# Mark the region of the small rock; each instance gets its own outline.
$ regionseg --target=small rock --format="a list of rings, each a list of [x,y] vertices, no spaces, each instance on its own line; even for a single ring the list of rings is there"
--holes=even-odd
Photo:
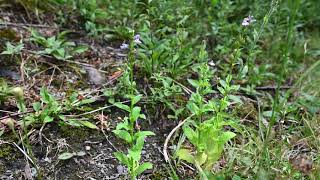
[[[83,66],[86,71],[88,75],[88,78],[89,82],[90,82],[95,85],[103,85],[101,84],[105,83],[106,79],[98,70],[92,67]]]
[[[90,146],[85,146],[85,148],[88,152],[91,148]]]
[[[118,164],[117,169],[118,174],[123,174],[124,170],[123,166],[119,165]]]
[[[45,162],[51,163],[52,162],[50,158],[47,157],[43,159]]]

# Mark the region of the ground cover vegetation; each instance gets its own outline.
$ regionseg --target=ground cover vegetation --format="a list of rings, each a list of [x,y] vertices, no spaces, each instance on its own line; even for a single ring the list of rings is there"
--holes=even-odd
[[[320,3],[316,0],[244,0],[120,0],[0,0],[0,179],[202,179],[206,180],[217,179],[320,179],[320,173],[320,60]]]

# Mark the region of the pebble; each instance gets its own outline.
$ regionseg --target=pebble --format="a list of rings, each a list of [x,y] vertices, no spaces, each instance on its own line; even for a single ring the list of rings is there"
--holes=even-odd
[[[119,174],[123,174],[124,170],[123,166],[119,165],[117,167],[117,173]]]
[[[150,159],[150,154],[146,154],[145,157],[146,159]]]
[[[88,152],[91,148],[90,146],[85,146],[85,148]]]
[[[88,75],[88,78],[89,82],[93,83],[95,85],[102,85],[106,80],[106,78],[96,69],[92,67],[88,67],[84,66],[84,68],[86,71]]]

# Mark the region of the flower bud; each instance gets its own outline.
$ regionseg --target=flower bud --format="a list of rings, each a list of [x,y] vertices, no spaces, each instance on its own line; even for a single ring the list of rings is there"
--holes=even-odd
[[[12,88],[10,92],[10,93],[16,97],[17,98],[23,98],[24,95],[23,88],[19,87],[14,87],[16,88]]]

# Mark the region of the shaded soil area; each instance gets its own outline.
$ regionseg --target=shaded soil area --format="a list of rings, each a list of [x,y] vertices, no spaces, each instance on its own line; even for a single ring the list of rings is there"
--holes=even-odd
[[[113,152],[126,149],[122,142],[115,138],[111,132],[101,132],[84,128],[74,128],[65,126],[61,127],[55,124],[49,124],[40,135],[40,130],[34,130],[30,137],[32,148],[38,164],[42,172],[45,179],[112,179],[125,178],[127,174],[125,167],[119,164],[117,160],[113,157]],[[3,139],[0,148],[0,175],[0,179],[27,179],[27,164],[23,154],[13,145],[4,143]],[[148,138],[142,153],[142,159],[154,163],[154,171],[146,171],[141,178],[146,179],[150,178],[155,179],[159,178],[162,179],[165,172],[162,154],[162,146],[164,137],[157,132],[157,136]],[[84,156],[76,156],[67,160],[59,160],[57,156],[66,152],[85,152]],[[36,172],[34,168],[31,168],[31,174]],[[117,121],[121,118],[115,118],[108,119]]]

